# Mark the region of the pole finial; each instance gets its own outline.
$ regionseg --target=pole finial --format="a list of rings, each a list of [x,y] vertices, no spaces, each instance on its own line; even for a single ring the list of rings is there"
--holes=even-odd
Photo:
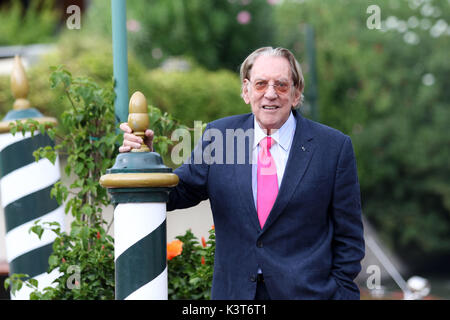
[[[129,106],[129,110],[128,123],[130,127],[133,131],[135,135],[140,137],[144,140],[145,136],[144,134],[146,129],[148,129],[149,123],[148,108],[147,101],[144,95],[140,92],[136,91],[130,99]],[[131,152],[151,152],[147,145],[143,143],[140,149],[132,149]]]
[[[20,57],[17,54],[14,59],[13,69],[11,75],[11,90],[15,99],[16,99],[13,105],[13,110],[19,110],[26,109],[30,108],[30,103],[27,98],[29,91],[29,86],[26,74]]]

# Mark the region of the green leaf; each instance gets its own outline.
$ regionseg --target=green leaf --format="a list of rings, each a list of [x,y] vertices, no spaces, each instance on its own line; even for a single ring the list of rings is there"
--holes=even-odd
[[[34,233],[38,236],[38,237],[40,240],[44,231],[44,228],[42,226],[38,225],[35,225],[30,228],[29,233],[33,232]]]
[[[49,266],[57,266],[59,265],[61,261],[58,257],[54,255],[50,255],[50,256],[48,260]]]

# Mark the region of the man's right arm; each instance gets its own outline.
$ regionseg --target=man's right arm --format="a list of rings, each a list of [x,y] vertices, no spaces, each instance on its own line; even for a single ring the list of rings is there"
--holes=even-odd
[[[170,192],[169,199],[167,206],[167,211],[186,208],[194,206],[204,200],[209,199],[208,190],[208,183],[209,165],[204,160],[203,155],[203,151],[210,142],[210,139],[205,139],[205,133],[198,142],[188,159],[178,168],[174,172],[179,178],[179,184]],[[204,132],[208,132],[210,125],[208,124]]]
[[[179,178],[179,182],[177,186],[171,190],[167,207],[167,211],[191,207],[196,205],[202,201],[208,199],[207,188],[207,183],[209,166],[203,161],[202,152],[205,147],[205,141],[203,138],[198,143],[196,147],[184,164],[177,168],[174,172]],[[127,123],[122,123],[119,128],[124,132],[123,143],[118,152],[128,152],[135,148],[140,148],[142,143],[142,139],[133,134],[131,129]],[[151,150],[153,150],[153,136],[154,134],[152,130],[146,130],[144,141]]]

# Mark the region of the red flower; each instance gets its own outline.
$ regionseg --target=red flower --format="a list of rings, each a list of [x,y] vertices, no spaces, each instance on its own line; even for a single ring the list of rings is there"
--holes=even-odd
[[[182,248],[183,242],[177,239],[167,244],[167,260],[170,260],[179,255],[182,253]]]
[[[101,236],[99,230],[97,233],[97,239],[100,239]]]
[[[201,258],[201,264],[204,265],[205,265],[205,258],[203,255]]]
[[[207,245],[204,237],[201,237],[201,238],[202,245],[205,249]]]
[[[65,263],[66,261],[67,260],[63,257],[61,261],[63,262],[61,263]]]

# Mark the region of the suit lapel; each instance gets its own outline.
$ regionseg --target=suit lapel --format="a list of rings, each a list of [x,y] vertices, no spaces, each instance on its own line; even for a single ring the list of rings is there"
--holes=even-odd
[[[254,202],[252,184],[252,166],[251,162],[252,156],[252,149],[254,136],[252,134],[249,142],[251,147],[251,149],[245,148],[245,164],[238,164],[234,165],[235,181],[237,181],[240,200],[251,223],[257,230],[260,230],[259,222],[258,220],[256,208]],[[254,116],[252,113],[245,121],[242,127],[244,131],[249,129],[253,129],[254,121]],[[235,157],[237,153],[235,148]]]
[[[296,130],[287,163],[283,178],[277,198],[266,222],[263,228],[263,231],[269,228],[283,211],[291,198],[296,188],[307,169],[315,149],[315,145],[313,141],[312,133],[307,122],[296,112],[293,113],[297,121]]]

